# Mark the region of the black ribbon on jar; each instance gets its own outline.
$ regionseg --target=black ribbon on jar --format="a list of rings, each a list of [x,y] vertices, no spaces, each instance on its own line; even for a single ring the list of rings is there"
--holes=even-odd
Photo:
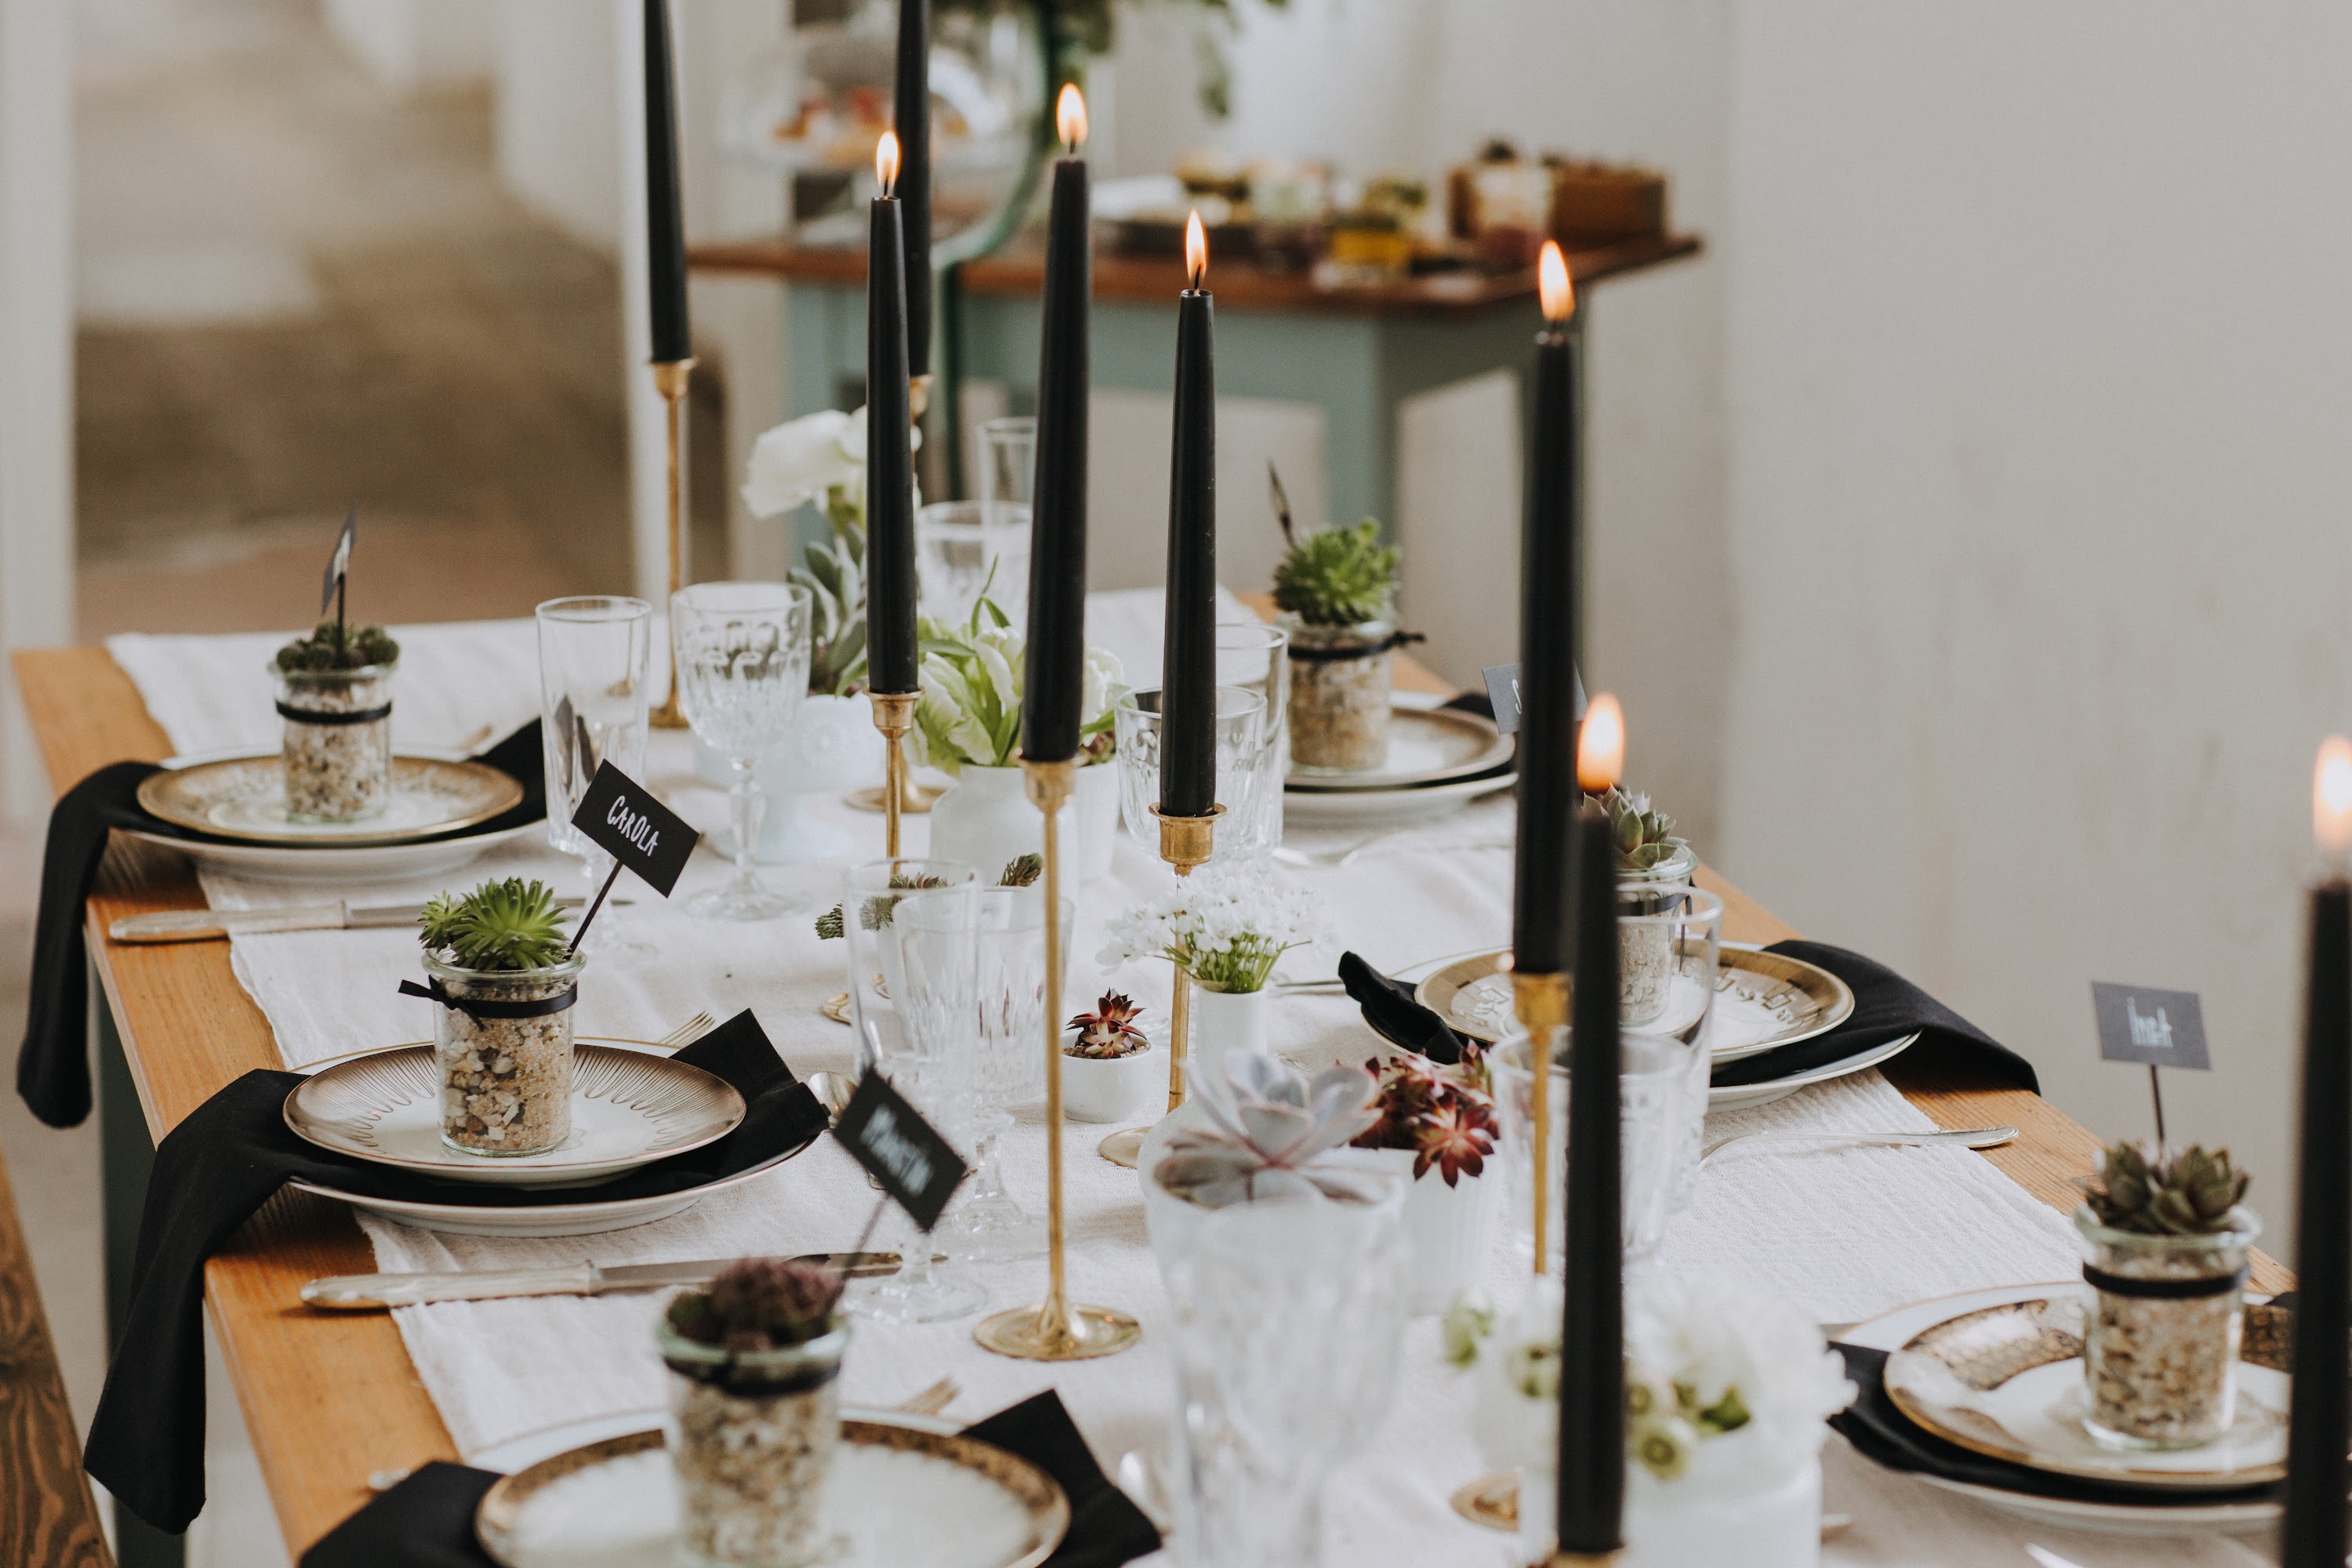
[[[572,1008],[577,1002],[576,984],[555,995],[530,1001],[505,1001],[453,996],[435,979],[421,986],[410,979],[400,982],[399,990],[402,994],[426,999],[466,1013],[476,1019],[517,1019],[549,1016]]]
[[[1426,641],[1426,635],[1399,630],[1378,641],[1343,646],[1304,646],[1294,639],[1287,649],[1287,658],[1305,662],[1331,662],[1370,658],[1409,645]]]
[[[333,726],[372,722],[387,718],[392,711],[392,704],[388,702],[372,709],[343,711],[331,711],[299,709],[280,700],[274,703],[278,713],[288,720],[307,723]]]
[[[2242,1286],[2250,1276],[2250,1268],[2242,1265],[2231,1274],[2189,1279],[2139,1279],[2115,1275],[2085,1264],[2082,1269],[2084,1281],[2102,1292],[2123,1297],[2153,1300],[2192,1300],[2223,1295]]]

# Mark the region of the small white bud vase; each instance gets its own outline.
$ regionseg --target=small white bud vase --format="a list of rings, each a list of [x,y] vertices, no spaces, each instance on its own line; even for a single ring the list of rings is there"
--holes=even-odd
[[[1064,1113],[1071,1121],[1091,1123],[1123,1123],[1138,1121],[1165,1107],[1167,1089],[1167,1056],[1155,1042],[1123,1057],[1099,1058],[1073,1055],[1066,1047],[1078,1037],[1077,1031],[1066,1030],[1063,1037],[1062,1089]]]
[[[2228,1230],[2200,1235],[2156,1235],[2109,1227],[2084,1206],[2074,1215],[2093,1294],[2084,1316],[2085,1428],[2105,1447],[2126,1449],[2191,1447],[2225,1433],[2233,1421],[2248,1251],[2262,1230],[2258,1216],[2242,1205],[2230,1210]]]
[[[930,857],[979,867],[983,883],[995,883],[1005,866],[1023,856],[1043,852],[1042,816],[1026,796],[1024,771],[1018,766],[984,767],[967,763],[961,768],[952,785],[936,800],[929,815]],[[1076,768],[1074,795],[1059,828],[1064,852],[1073,858],[1079,880],[1091,880],[1109,872],[1118,815],[1118,779],[1116,766],[1097,764]]]
[[[822,1521],[824,1488],[840,1438],[839,1374],[850,1331],[845,1325],[800,1346],[737,1353],[679,1335],[665,1321],[656,1326],[657,1346],[671,1373],[667,1440],[678,1483],[678,1562],[693,1568],[803,1568],[828,1558],[837,1543]]]
[[[288,815],[292,821],[320,824],[361,821],[381,815],[391,802],[393,750],[390,712],[396,661],[344,670],[287,670],[272,665],[278,710],[283,721],[282,752]]]
[[[442,1142],[449,1148],[470,1154],[501,1156],[536,1154],[558,1148],[572,1136],[571,1102],[574,1062],[572,1009],[537,1012],[499,1016],[506,1008],[534,1008],[573,994],[585,957],[576,953],[557,964],[527,970],[476,971],[450,964],[427,952],[423,960],[429,978],[450,1001],[436,1006],[436,1059],[442,1100]],[[479,1013],[454,1004],[480,1004]]]
[[[1191,986],[1187,1058],[1184,1068],[1187,1091],[1226,1095],[1226,1065],[1235,1055],[1268,1055],[1267,1025],[1270,994],[1263,990],[1244,993],[1213,991],[1195,983]]]
[[[1458,1295],[1476,1285],[1486,1273],[1501,1200],[1500,1159],[1490,1155],[1481,1175],[1463,1174],[1450,1186],[1434,1164],[1416,1178],[1412,1172],[1417,1155],[1411,1149],[1349,1149],[1332,1152],[1331,1159],[1390,1172],[1403,1186],[1405,1195],[1400,1227],[1410,1254],[1406,1310],[1413,1317],[1443,1314]]]

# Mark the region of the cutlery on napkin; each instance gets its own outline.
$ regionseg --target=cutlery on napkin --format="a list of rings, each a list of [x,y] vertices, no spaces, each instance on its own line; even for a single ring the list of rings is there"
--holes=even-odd
[[[237,910],[193,910],[152,911],[117,919],[107,929],[111,941],[129,943],[164,943],[223,938],[236,935],[325,929],[398,928],[416,925],[424,910],[421,904],[352,906],[341,901],[331,904],[290,906]],[[565,895],[554,900],[559,909],[578,909],[586,901],[579,895]]]
[[[601,1267],[591,1262],[566,1268],[352,1275],[315,1279],[303,1285],[300,1296],[307,1305],[328,1310],[374,1310],[439,1302],[546,1295],[598,1295],[674,1286],[706,1284],[739,1259],[721,1258],[682,1262]],[[898,1253],[870,1252],[807,1254],[794,1260],[840,1271],[852,1279],[896,1274],[900,1265]]]

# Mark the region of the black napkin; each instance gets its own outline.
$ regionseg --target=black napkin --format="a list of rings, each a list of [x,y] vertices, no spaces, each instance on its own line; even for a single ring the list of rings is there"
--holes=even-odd
[[[138,805],[135,793],[157,764],[125,761],[103,766],[68,790],[53,808],[46,841],[29,991],[27,1023],[16,1066],[19,1094],[40,1121],[56,1127],[77,1125],[88,1116],[91,1102],[86,1041],[88,993],[85,907],[113,828],[130,828],[197,842],[224,842],[215,836],[193,832],[153,817]],[[437,837],[447,838],[481,835],[538,820],[545,816],[545,788],[539,721],[535,720],[475,759],[514,776],[525,790],[522,803],[488,822]]]
[[[1969,1450],[1921,1429],[1902,1414],[1885,1391],[1883,1373],[1888,1352],[1841,1343],[1833,1346],[1845,1360],[1848,1375],[1861,1391],[1853,1404],[1829,1423],[1867,1458],[1889,1468],[1934,1475],[1943,1479],[2029,1495],[2086,1502],[2156,1508],[2257,1501],[2284,1489],[2246,1487],[2154,1491],[2148,1489],[2054,1474]]]
[[[1884,965],[1840,947],[1792,939],[1773,944],[1765,950],[1816,964],[1846,983],[1855,996],[1855,1010],[1844,1024],[1824,1035],[1715,1068],[1710,1081],[1718,1088],[1761,1084],[1832,1063],[1915,1032],[1923,1037],[1908,1054],[1956,1065],[2038,1094],[2038,1076],[2030,1063]]]
[[[1415,988],[1388,977],[1353,952],[1345,952],[1337,970],[1349,997],[1358,1003],[1368,1026],[1392,1044],[1447,1066],[1459,1062],[1467,1039],[1446,1025],[1437,1013],[1415,1000]]]
[[[491,1568],[492,1561],[478,1544],[472,1527],[476,1507],[499,1476],[492,1472],[442,1462],[426,1465],[355,1512],[303,1555],[299,1568]],[[1144,1515],[1102,1472],[1057,1396],[1050,1390],[966,1428],[967,1435],[1020,1455],[1043,1468],[1061,1484],[1072,1505],[1069,1532],[1044,1568],[1113,1568],[1158,1549],[1160,1537]]]
[[[354,1194],[501,1207],[627,1198],[686,1191],[758,1165],[813,1141],[827,1125],[826,1112],[808,1089],[796,1081],[748,1010],[675,1055],[730,1082],[748,1102],[745,1121],[725,1138],[583,1191],[456,1185],[336,1155],[299,1139],[286,1125],[281,1109],[299,1075],[257,1068],[224,1088],[163,1138],[150,1178],[131,1273],[131,1302],[85,1449],[85,1468],[133,1511],[160,1529],[181,1531],[203,1507],[204,1375],[200,1323],[204,1261],[287,1180],[299,1177]]]

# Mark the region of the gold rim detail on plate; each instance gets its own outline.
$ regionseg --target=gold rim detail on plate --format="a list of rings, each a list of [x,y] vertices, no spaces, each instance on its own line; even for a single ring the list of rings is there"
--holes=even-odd
[[[1856,1005],[1852,991],[1840,978],[1817,965],[1782,954],[1727,945],[1719,947],[1717,990],[1736,989],[1769,1010],[1788,1007],[1789,1026],[1765,1039],[1730,1051],[1717,1050],[1712,1059],[1724,1063],[1810,1039],[1836,1028],[1850,1018]],[[1507,973],[1508,949],[1464,958],[1436,970],[1415,986],[1415,999],[1457,1031],[1491,1044],[1502,1040],[1509,1031],[1457,1011],[1456,1004],[1462,991],[1479,981]]]
[[[433,1046],[413,1045],[361,1054],[305,1077],[288,1095],[282,1112],[289,1130],[313,1145],[356,1159],[445,1179],[526,1184],[523,1176],[608,1171],[613,1174],[711,1143],[740,1126],[748,1110],[740,1092],[716,1075],[667,1056],[579,1041],[574,1047],[572,1099],[632,1113],[645,1123],[646,1142],[625,1152],[568,1146],[540,1154],[491,1161],[437,1151],[422,1158],[383,1147],[377,1133],[385,1116],[420,1104],[436,1107],[440,1091]]]
[[[1455,709],[1396,706],[1391,710],[1391,725],[1426,730],[1439,744],[1461,752],[1455,761],[1410,773],[1392,773],[1384,768],[1358,773],[1292,772],[1285,780],[1286,791],[1310,794],[1334,794],[1414,789],[1467,779],[1502,765],[1515,754],[1515,739],[1500,734],[1489,718]]]
[[[394,757],[392,787],[394,796],[424,797],[442,803],[433,819],[389,828],[382,816],[347,824],[306,826],[283,823],[283,776],[281,758],[275,754],[199,763],[154,773],[142,782],[136,793],[139,805],[162,822],[236,843],[285,847],[349,848],[407,844],[474,826],[496,818],[523,802],[524,787],[513,776],[481,763],[407,756]],[[256,826],[255,819],[268,822],[274,805],[280,826]],[[241,817],[225,823],[224,814]]]
[[[840,1433],[843,1443],[917,1454],[966,1469],[997,1485],[1018,1503],[1030,1522],[1030,1550],[997,1568],[1039,1568],[1058,1548],[1069,1529],[1070,1505],[1060,1485],[1040,1467],[1003,1448],[961,1435],[935,1433],[889,1423],[844,1418]],[[475,1513],[476,1533],[484,1549],[505,1568],[520,1568],[515,1538],[525,1508],[537,1493],[553,1482],[610,1462],[665,1447],[665,1433],[650,1429],[583,1445],[501,1478],[483,1495]]]

